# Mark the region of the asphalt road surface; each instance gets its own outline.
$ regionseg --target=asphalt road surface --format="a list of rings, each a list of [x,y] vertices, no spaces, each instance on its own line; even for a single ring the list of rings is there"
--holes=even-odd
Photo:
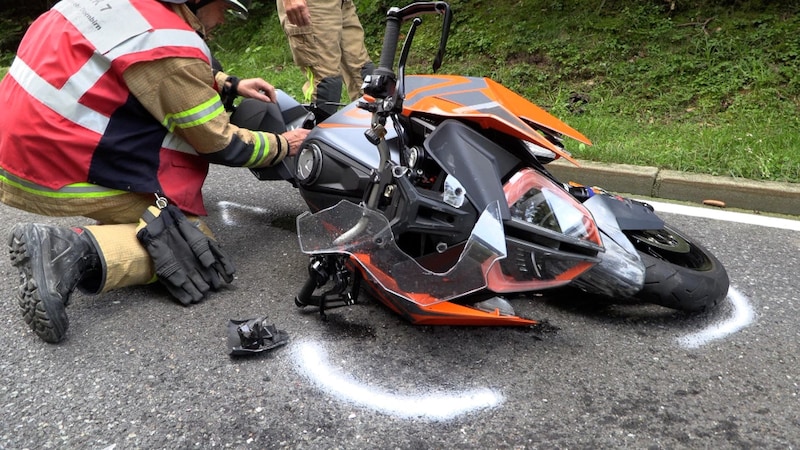
[[[800,442],[800,312],[799,263],[800,239],[798,231],[667,213],[663,217],[702,242],[727,266],[733,286],[726,301],[715,312],[692,316],[653,306],[600,305],[580,295],[560,293],[513,301],[518,314],[547,320],[559,330],[536,332],[515,329],[412,326],[365,295],[359,305],[331,311],[326,323],[315,312],[298,309],[292,300],[305,278],[307,257],[299,251],[293,219],[304,210],[303,201],[287,183],[257,181],[247,170],[216,168],[205,190],[210,222],[225,249],[234,255],[238,271],[233,286],[192,307],[180,307],[158,286],[125,289],[97,296],[75,295],[67,310],[71,322],[67,341],[55,346],[42,342],[24,325],[14,299],[18,276],[6,257],[0,258],[0,285],[6,299],[0,303],[0,379],[0,449],[277,448],[305,449],[538,448],[796,448]],[[252,357],[232,358],[225,347],[228,320],[264,317],[289,334],[289,344]],[[41,218],[0,205],[0,233],[5,239],[14,223],[36,221],[65,225],[82,224],[84,220]]]

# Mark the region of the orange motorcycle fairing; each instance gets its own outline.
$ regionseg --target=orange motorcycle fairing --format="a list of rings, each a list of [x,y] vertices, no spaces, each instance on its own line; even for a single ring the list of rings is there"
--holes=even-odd
[[[371,281],[362,267],[356,264],[362,272],[370,294],[393,311],[411,323],[417,325],[482,326],[528,326],[539,325],[539,321],[514,315],[502,315],[498,309],[492,312],[480,310],[466,305],[462,305],[448,301],[432,304],[425,306],[415,303],[382,289],[381,285]]]
[[[577,165],[570,154],[552,143],[530,124],[574,139],[587,145],[592,145],[591,141],[581,133],[533,103],[498,83],[488,78],[470,77],[451,75],[410,75],[405,78],[406,94],[403,105],[403,115],[409,116],[415,113],[433,114],[442,117],[451,117],[474,122],[487,129],[491,128],[533,143],[549,150]]]

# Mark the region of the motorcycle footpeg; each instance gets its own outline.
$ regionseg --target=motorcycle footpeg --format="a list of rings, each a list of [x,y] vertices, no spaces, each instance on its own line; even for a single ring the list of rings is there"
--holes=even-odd
[[[319,286],[317,281],[314,277],[310,276],[309,277],[300,291],[295,297],[295,305],[298,307],[302,307],[310,305],[313,292]]]
[[[302,307],[309,305],[314,305],[312,298],[314,291],[318,288],[326,284],[331,277],[331,272],[325,267],[330,264],[326,258],[312,257],[308,265],[308,277],[305,283],[295,298],[295,306]]]
[[[320,316],[323,321],[327,320],[326,310],[355,305],[357,301],[360,290],[361,277],[359,272],[355,272],[352,276],[345,276],[340,272],[338,276],[332,277],[335,281],[334,286],[318,295],[312,294],[316,289],[323,286],[317,284],[313,279],[307,281],[300,293],[295,298],[295,302],[296,306],[301,307],[310,306],[318,308]]]

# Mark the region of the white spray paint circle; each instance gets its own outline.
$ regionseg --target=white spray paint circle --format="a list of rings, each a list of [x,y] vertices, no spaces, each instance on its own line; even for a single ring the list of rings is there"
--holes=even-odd
[[[460,391],[442,391],[402,394],[392,393],[387,389],[371,387],[364,384],[328,364],[326,355],[320,344],[306,341],[299,343],[293,355],[300,371],[323,391],[342,400],[367,408],[403,418],[418,418],[432,420],[446,420],[478,410],[497,407],[505,401],[503,395],[489,388]]]

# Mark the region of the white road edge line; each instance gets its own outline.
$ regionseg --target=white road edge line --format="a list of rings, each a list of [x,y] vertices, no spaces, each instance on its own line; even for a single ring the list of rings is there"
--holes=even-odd
[[[789,230],[800,231],[800,220],[796,220],[731,211],[661,202],[656,202],[648,200],[639,200],[651,205],[659,212],[671,213],[689,216],[755,225],[774,228],[779,228]]]

